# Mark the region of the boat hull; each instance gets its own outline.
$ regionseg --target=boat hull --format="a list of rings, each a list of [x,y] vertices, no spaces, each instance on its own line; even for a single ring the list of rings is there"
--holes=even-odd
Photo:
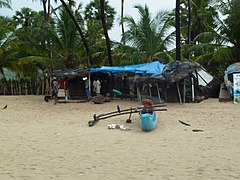
[[[154,110],[153,114],[146,113],[144,114],[140,114],[140,126],[143,131],[150,131],[156,128],[156,113]]]

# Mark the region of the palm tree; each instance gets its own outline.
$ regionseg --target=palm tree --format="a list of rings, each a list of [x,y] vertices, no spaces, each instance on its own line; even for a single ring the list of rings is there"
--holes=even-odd
[[[79,66],[80,62],[80,58],[79,56],[80,52],[83,52],[82,47],[83,49],[82,42],[81,43],[80,40],[79,34],[78,34],[74,24],[68,13],[65,8],[61,6],[58,10],[60,10],[59,13],[56,13],[57,20],[56,24],[57,26],[50,31],[53,48],[52,47],[53,56],[60,60],[59,62],[59,66],[58,67],[70,68],[74,68]],[[76,13],[75,15],[74,13],[75,17],[77,17]]]
[[[150,61],[161,58],[163,54],[167,54],[168,50],[167,49],[168,45],[171,45],[172,41],[174,38],[173,33],[169,33],[169,30],[173,23],[173,20],[168,11],[163,11],[158,12],[154,18],[151,17],[148,6],[135,5],[135,8],[137,8],[140,16],[138,23],[130,16],[125,16],[122,23],[125,23],[128,29],[123,35],[122,41],[126,41],[127,44],[138,49],[143,54],[145,61]]]
[[[213,12],[212,8],[220,10],[223,14],[225,19],[223,21],[216,16],[215,15],[213,26],[211,29],[209,21],[202,21],[202,25],[206,24],[205,25],[205,30],[197,35],[193,41],[194,44],[187,50],[193,54],[192,60],[196,61],[200,63],[210,72],[214,75],[218,77],[222,77],[225,68],[230,64],[239,61],[240,57],[240,40],[238,31],[240,23],[239,16],[239,11],[240,5],[237,0],[227,1],[222,1],[216,0],[215,5],[210,7],[210,12],[206,11],[206,14]],[[204,18],[201,19],[204,20]]]
[[[199,34],[203,32],[215,31],[214,30],[215,27],[216,29],[215,21],[215,17],[216,19],[218,15],[216,10],[214,6],[213,0],[189,0],[188,5],[186,5],[186,7],[190,7],[188,6],[191,2],[191,7],[192,9],[191,14],[192,18],[191,23],[191,40],[194,40],[197,36]],[[189,15],[189,11],[188,9],[188,13]]]
[[[70,16],[78,31],[80,35],[84,45],[86,52],[88,56],[88,63],[91,67],[93,65],[91,53],[89,48],[88,43],[81,28],[78,23],[71,10],[67,4],[66,4],[64,0],[60,0],[62,4]]]
[[[68,0],[69,4],[68,6],[64,0],[60,0],[60,1],[70,16],[75,26],[78,31],[83,42],[84,47],[88,56],[88,65],[91,66],[93,65],[91,53],[89,48],[88,43],[81,28],[73,14],[72,9],[71,11],[71,6],[74,6],[75,4],[75,2],[71,0]],[[44,15],[46,20],[49,21],[50,17],[50,12],[51,0],[39,0],[43,3]],[[54,2],[57,2],[57,0],[54,0]],[[32,0],[35,1],[37,0]]]
[[[31,22],[33,18],[37,13],[37,12],[32,10],[32,9],[26,7],[22,7],[20,11],[16,11],[14,16],[13,17],[13,18],[17,23],[20,27],[20,28],[24,28],[31,27],[31,23],[33,22]]]
[[[12,9],[11,6],[11,0],[0,0],[0,8],[4,8],[3,7],[7,8]]]
[[[16,26],[12,20],[6,17],[0,16],[0,72],[4,73],[2,68],[10,66],[9,65],[8,61],[9,57],[8,55],[10,55],[12,51],[11,52],[12,48],[11,43],[13,43],[11,40],[11,35],[14,31],[16,27]],[[14,47],[16,47],[15,45]]]
[[[30,77],[30,79],[37,76],[40,67],[44,67],[51,66],[54,61],[53,61],[48,58],[41,56],[40,50],[42,49],[39,43],[40,41],[36,38],[40,34],[42,35],[38,37],[43,37],[43,33],[38,33],[37,28],[39,24],[35,26],[31,20],[31,27],[35,29],[32,31],[26,31],[26,28],[22,29],[23,28],[17,28],[17,23],[11,19],[1,17],[0,20],[0,33],[1,31],[0,38],[0,71],[2,71],[2,68],[7,68],[12,70],[17,73],[19,78],[23,78]],[[25,20],[21,21],[20,19],[18,20],[24,24]],[[35,21],[38,22],[40,21]]]

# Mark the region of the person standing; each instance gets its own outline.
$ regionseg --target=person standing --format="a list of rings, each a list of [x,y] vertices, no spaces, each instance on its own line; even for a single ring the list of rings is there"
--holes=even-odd
[[[85,88],[86,96],[89,97],[89,82],[88,77],[85,81]]]
[[[54,100],[54,104],[57,104],[58,92],[59,91],[58,86],[58,82],[56,78],[57,77],[53,77],[52,84],[52,99]]]
[[[95,79],[93,82],[93,94],[95,97],[96,93],[96,87],[97,81]]]
[[[96,94],[97,96],[100,95],[101,89],[101,83],[99,79],[96,81]]]

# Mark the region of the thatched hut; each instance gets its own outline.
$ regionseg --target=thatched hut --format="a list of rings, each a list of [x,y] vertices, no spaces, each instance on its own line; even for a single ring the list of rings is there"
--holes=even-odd
[[[87,99],[87,96],[85,90],[85,80],[86,78],[90,79],[90,73],[89,69],[76,68],[74,69],[64,69],[54,70],[51,76],[55,77],[58,79],[60,87],[59,91],[59,95],[60,97],[64,97],[67,99],[76,100],[80,100]]]

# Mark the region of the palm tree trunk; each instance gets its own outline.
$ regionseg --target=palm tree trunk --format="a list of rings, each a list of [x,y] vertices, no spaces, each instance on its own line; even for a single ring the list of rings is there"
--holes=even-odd
[[[44,17],[45,21],[48,22],[50,21],[50,0],[42,0],[43,5]],[[48,84],[48,81],[46,81],[47,85],[46,86],[45,93],[49,93],[51,88],[51,84]],[[50,44],[50,39],[47,39],[47,42],[43,42],[44,44],[47,43],[49,46]],[[51,67],[47,69],[48,73],[52,71],[52,68]],[[48,52],[48,55],[50,59],[51,57],[51,52]]]
[[[191,0],[188,0],[188,43],[190,46],[191,42]]]
[[[88,65],[91,66],[93,65],[92,59],[90,51],[86,38],[85,38],[83,33],[78,23],[73,15],[71,11],[67,5],[64,0],[60,0],[62,4],[63,5],[70,16],[76,27],[82,39],[83,43],[84,46],[88,57]]]
[[[50,20],[50,12],[51,4],[50,0],[48,0],[48,4],[47,17],[47,22],[51,21]]]
[[[19,95],[22,95],[21,89],[22,91],[21,86],[21,80],[18,80],[19,93]]]
[[[175,18],[175,22],[176,34],[176,60],[182,61],[181,60],[181,55],[180,40],[180,0],[176,0]]]
[[[188,0],[188,43],[190,46],[191,42],[191,0]],[[188,55],[188,59],[190,59],[191,58],[189,53]]]
[[[44,0],[42,1],[43,5],[44,17],[47,22],[47,16],[46,3],[48,1]]]
[[[122,35],[123,35],[125,31],[124,30],[123,18],[124,10],[124,0],[121,0],[121,18],[122,24],[121,25],[122,31]],[[123,44],[125,45],[125,40],[123,40]]]
[[[105,18],[104,7],[105,0],[100,0],[100,6],[101,14],[100,12],[102,22],[103,30],[104,30],[104,34],[106,41],[107,47],[108,57],[109,65],[111,66],[113,65],[112,60],[111,49],[110,44],[110,40],[108,34],[107,26]]]

